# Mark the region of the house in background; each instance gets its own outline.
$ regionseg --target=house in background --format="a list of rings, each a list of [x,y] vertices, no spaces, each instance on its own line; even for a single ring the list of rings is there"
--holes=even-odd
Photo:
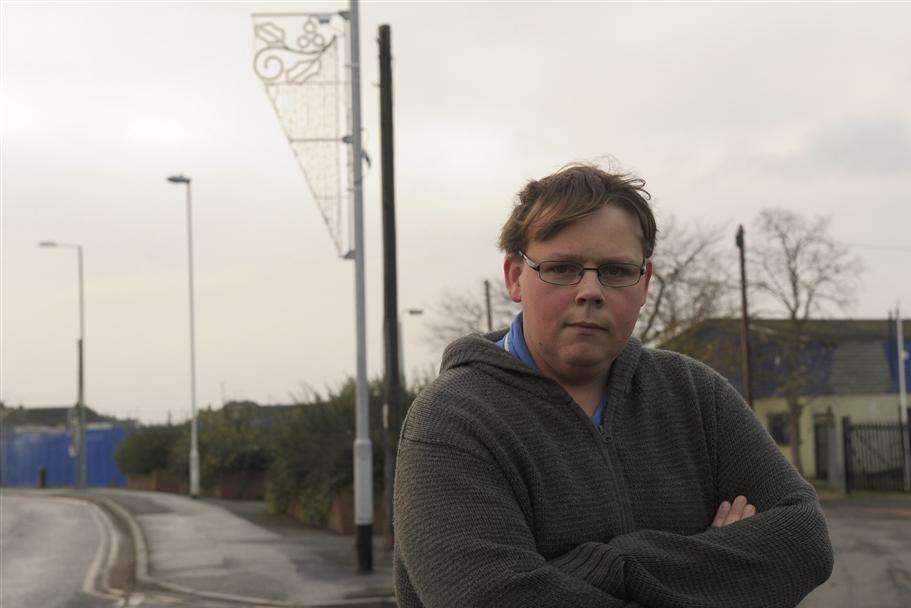
[[[839,487],[844,485],[844,445],[842,434],[844,418],[849,416],[851,423],[880,423],[897,424],[900,416],[896,324],[893,320],[810,320],[805,325],[806,340],[801,351],[801,364],[805,370],[804,385],[801,396],[804,407],[800,420],[801,460],[806,475]],[[786,377],[783,345],[790,334],[790,322],[783,319],[752,319],[751,324],[752,373],[754,409],[756,415],[782,449],[786,457],[791,461],[791,441],[787,405],[782,394]],[[708,364],[724,376],[742,393],[740,337],[740,319],[709,319],[695,325],[668,342],[662,347],[689,355]],[[886,456],[901,451],[893,438],[886,444],[872,447]],[[904,350],[911,351],[911,321],[904,320]],[[904,371],[906,386],[911,387],[911,361],[905,360]],[[897,441],[901,443],[901,435],[896,433]]]

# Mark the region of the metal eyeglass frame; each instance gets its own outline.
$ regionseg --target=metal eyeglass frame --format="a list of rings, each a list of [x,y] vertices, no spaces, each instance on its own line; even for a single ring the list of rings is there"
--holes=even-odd
[[[529,258],[522,250],[517,251],[522,257],[525,263],[533,270],[538,273],[540,280],[548,284],[560,286],[572,286],[580,283],[586,271],[594,270],[600,284],[605,287],[618,288],[630,287],[638,284],[645,273],[645,261],[638,268],[639,274],[635,282],[627,285],[611,285],[605,284],[601,277],[600,268],[609,264],[604,264],[599,267],[585,267],[575,262],[551,260],[545,260],[541,262],[535,262]],[[571,283],[555,283],[545,280],[541,274],[541,265],[549,261],[559,263],[573,264],[582,267],[575,281]],[[620,262],[612,262],[613,265],[630,266],[636,265]]]

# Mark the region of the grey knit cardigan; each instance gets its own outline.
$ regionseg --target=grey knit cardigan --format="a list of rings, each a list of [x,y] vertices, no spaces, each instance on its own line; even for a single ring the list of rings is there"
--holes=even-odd
[[[460,338],[446,349],[440,375],[414,402],[403,425],[398,454],[394,512],[396,533],[394,571],[397,600],[401,608],[536,607],[674,607],[765,608],[792,607],[829,577],[834,561],[826,526],[815,492],[786,460],[731,384],[707,366],[677,353],[648,349],[632,338],[611,368],[603,428],[597,428],[559,384],[534,372],[494,343],[504,332]],[[754,517],[720,528],[709,527],[719,504],[742,494],[759,509]]]

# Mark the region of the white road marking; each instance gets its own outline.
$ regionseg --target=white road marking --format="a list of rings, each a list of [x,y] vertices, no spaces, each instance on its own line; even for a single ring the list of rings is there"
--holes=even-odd
[[[119,544],[113,525],[101,509],[91,501],[62,497],[54,497],[55,500],[83,506],[88,506],[100,537],[97,549],[84,580],[82,588],[83,593],[103,599],[114,600],[120,599],[123,594],[118,590],[111,589],[108,583],[110,569],[116,557],[116,550]],[[105,570],[103,574],[103,589],[99,589],[96,585],[102,566],[105,557],[107,557]]]
[[[82,502],[83,505],[88,505],[100,537],[97,549],[83,583],[83,592],[87,594],[93,594],[96,588],[95,582],[97,578],[105,556],[108,543],[109,533],[97,512],[97,507],[87,502]]]

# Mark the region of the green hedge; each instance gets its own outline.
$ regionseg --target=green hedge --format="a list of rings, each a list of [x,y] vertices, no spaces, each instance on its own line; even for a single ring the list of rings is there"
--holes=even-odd
[[[221,475],[243,472],[267,472],[267,507],[274,513],[288,512],[292,507],[299,516],[312,525],[325,525],[333,495],[353,485],[353,443],[355,436],[355,406],[356,382],[350,379],[334,390],[329,390],[325,398],[314,392],[309,402],[287,407],[260,407],[251,402],[232,402],[218,410],[200,410],[198,417],[198,440],[203,488],[211,488]],[[156,469],[166,469],[185,477],[189,470],[190,423],[180,425],[152,426],[138,430],[123,441],[117,452],[117,463],[125,474],[147,474]],[[375,378],[369,385],[370,434],[373,445],[374,492],[378,498],[383,488],[384,433],[382,427],[383,383]],[[410,404],[415,394],[407,390],[402,402]]]
[[[283,427],[278,429],[272,440],[273,458],[269,470],[267,499],[269,511],[276,513],[286,512],[296,503],[305,510],[313,510],[313,525],[324,524],[333,495],[353,484],[353,443],[355,436],[355,404],[356,384],[352,378],[335,391],[330,391],[326,399],[318,397],[313,402],[297,405]],[[383,454],[382,411],[382,382],[375,379],[369,386],[370,433],[373,446],[374,492],[379,493],[382,489]]]
[[[146,475],[157,469],[167,469],[170,465],[170,456],[173,445],[177,442],[182,431],[179,426],[162,425],[144,427],[128,435],[118,446],[115,452],[115,461],[121,472],[126,475]]]
[[[199,411],[197,421],[201,484],[208,489],[222,474],[266,471],[271,463],[270,434],[271,430],[267,423],[276,423],[259,415],[261,408],[250,402],[233,402],[218,410],[207,409]],[[189,472],[190,422],[181,425],[182,431],[170,448],[167,468],[180,476],[187,476]]]

